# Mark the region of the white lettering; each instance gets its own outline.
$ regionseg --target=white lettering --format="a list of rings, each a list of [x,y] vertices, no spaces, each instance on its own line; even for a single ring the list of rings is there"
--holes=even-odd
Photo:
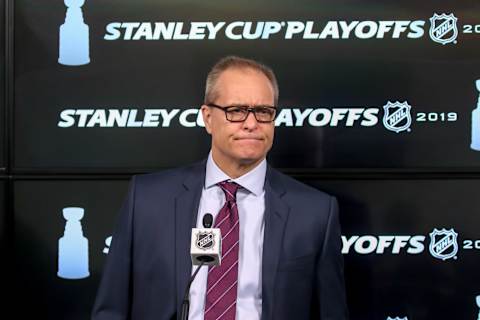
[[[124,127],[126,126],[130,110],[126,109],[121,110],[121,114],[119,109],[109,109],[109,115],[107,125],[107,127],[114,127],[115,123],[119,127]]]
[[[207,23],[201,22],[193,22],[192,21],[188,39],[191,40],[201,40],[205,38],[205,29],[207,25]]]
[[[196,124],[201,127],[205,127],[205,124],[203,118],[202,112],[199,110],[198,112]]]
[[[283,38],[289,40],[300,34],[303,39],[347,39],[354,37],[361,39],[369,39],[373,38],[382,39],[389,35],[393,39],[397,39],[409,29],[408,38],[421,38],[424,34],[424,27],[426,22],[421,20],[414,21],[404,20],[395,21],[391,20],[379,21],[361,21],[355,20],[350,22],[344,21],[327,21],[319,33],[314,31],[318,26],[315,21],[235,21],[227,24],[225,21],[215,22],[208,21],[200,22],[114,22],[106,24],[104,40],[115,40],[119,39],[128,40],[195,40],[216,39],[220,31],[225,27],[225,37],[232,40],[246,40],[271,39],[273,35],[278,34],[284,31]]]
[[[150,23],[142,23],[136,32],[133,38],[133,40],[140,40],[143,36],[145,39],[146,40],[152,40],[153,38],[152,31],[152,27]]]
[[[183,31],[183,22],[177,22],[175,26],[173,40],[187,40],[188,38],[188,34],[186,33],[182,33]]]
[[[339,37],[339,30],[338,25],[336,21],[329,21],[325,27],[322,31],[319,37],[320,39],[324,39],[328,37],[330,37],[334,39],[338,39]]]
[[[361,39],[367,39],[371,38],[377,33],[378,27],[377,23],[373,21],[363,21],[359,23],[355,29],[355,36]]]
[[[330,121],[332,116],[332,112],[330,110],[326,109],[315,109],[310,113],[308,118],[308,122],[311,126],[318,127],[327,125]],[[321,120],[317,120],[319,115],[323,116],[322,117]]]
[[[342,39],[348,39],[350,36],[351,31],[358,25],[359,21],[353,21],[349,24],[346,24],[348,23],[344,21],[340,21],[339,23],[342,30]]]
[[[124,38],[122,39],[127,40],[131,40],[134,28],[138,28],[140,25],[140,23],[138,22],[125,22],[127,23],[122,23],[122,29],[123,27],[125,29]]]
[[[298,21],[288,21],[287,24],[287,28],[285,34],[285,39],[292,39],[293,35],[301,33],[305,28],[305,26],[302,22]]]
[[[290,127],[293,126],[292,110],[290,109],[282,109],[275,119],[275,125],[277,126],[281,126],[283,123],[286,127]]]
[[[270,21],[272,22],[266,22],[263,31],[261,38],[264,39],[269,39],[272,34],[278,33],[281,29],[282,28],[280,23],[278,22]]]
[[[253,23],[251,22],[246,22],[245,25],[244,29],[242,34],[244,39],[251,40],[257,39],[261,36],[265,23],[266,22],[257,22],[256,25],[255,32],[252,33],[252,29]]]
[[[172,119],[180,112],[180,109],[172,109],[169,113],[167,110],[163,109],[161,109],[160,112],[163,119],[162,126],[163,127],[169,127]]]
[[[392,242],[395,238],[394,236],[379,236],[378,247],[377,245],[376,253],[379,254],[384,253],[384,250],[389,247]]]
[[[159,116],[161,111],[157,109],[145,109],[145,114],[143,122],[143,127],[158,127],[159,123]]]
[[[332,120],[331,118],[330,126],[337,126],[339,121],[345,118],[345,116],[349,111],[349,109],[345,108],[334,108],[333,111]]]
[[[207,23],[207,27],[209,31],[209,34],[208,39],[215,39],[218,32],[225,24],[225,22],[220,22],[216,24],[212,23]]]
[[[117,29],[121,28],[121,25],[123,25],[119,22],[112,22],[114,23],[109,23],[106,27],[106,32],[108,32],[104,35],[104,39],[107,40],[116,40],[120,38],[121,34],[121,32]]]
[[[236,21],[229,24],[226,29],[225,33],[228,38],[234,40],[241,40],[242,38],[243,37],[239,34],[234,34],[234,29],[239,27],[243,27],[245,24],[245,23],[240,21]]]
[[[303,126],[304,121],[307,117],[313,110],[312,108],[308,108],[304,110],[303,111],[299,109],[293,109],[293,112],[296,118],[295,126],[299,127]]]
[[[410,236],[397,236],[396,235],[395,240],[392,250],[392,254],[399,254],[401,248],[405,247],[407,245],[408,241],[410,238]]]
[[[412,246],[406,250],[410,254],[418,254],[424,251],[424,245],[423,243],[425,239],[425,236],[417,235],[419,236],[413,236],[410,240],[409,244]]]
[[[342,235],[341,237],[342,241],[342,254],[348,254],[350,250],[350,248],[356,241],[359,237],[360,236],[353,236],[349,239],[346,237]]]
[[[91,117],[86,126],[89,127],[93,127],[96,125],[100,126],[101,127],[106,125],[107,121],[106,117],[105,110],[101,109],[97,109]]]
[[[85,127],[85,126],[87,119],[88,116],[93,114],[95,110],[91,109],[78,109],[75,114],[80,116],[78,122],[78,127]]]
[[[375,108],[368,108],[363,114],[363,115],[365,119],[361,121],[361,125],[364,126],[373,126],[377,124],[378,123],[378,119],[377,115],[379,111],[379,109]]]
[[[364,110],[364,108],[350,108],[352,109],[348,109],[348,111],[346,123],[345,125],[348,127],[349,127],[353,126],[354,122],[359,119],[362,115]]]
[[[403,236],[384,235],[376,237],[371,235],[367,235],[361,236],[355,235],[348,238],[346,236],[342,236],[342,254],[346,254],[350,253],[350,248],[353,247],[355,252],[359,254],[371,254],[369,253],[384,254],[386,249],[391,247],[391,254],[399,254],[402,248],[408,247],[406,251],[409,254],[418,254],[424,251],[425,246],[424,245],[425,236],[418,235],[414,236],[402,235]]]
[[[415,21],[410,24],[410,28],[411,32],[410,31],[407,35],[408,38],[419,38],[423,36],[424,34],[424,29],[425,21]]]
[[[376,37],[377,38],[384,38],[385,34],[390,31],[392,27],[395,23],[394,21],[380,21],[379,24],[378,31]]]
[[[158,39],[162,38],[166,40],[171,40],[173,37],[173,35],[175,27],[175,23],[173,22],[166,24],[162,22],[160,23],[156,22],[158,23],[155,23],[155,27],[153,37],[156,40],[160,40]]]
[[[354,247],[356,252],[360,254],[368,254],[374,252],[377,247],[378,243],[378,241],[376,237],[367,235],[369,236],[363,236],[358,239],[355,243]],[[366,247],[363,245],[366,244]]]
[[[198,109],[187,109],[180,114],[179,119],[180,124],[185,127],[195,127],[196,123],[195,121],[190,121],[186,118],[191,115],[195,115],[198,113]]]
[[[60,127],[65,128],[73,126],[75,124],[75,120],[73,116],[75,115],[75,110],[73,109],[65,109],[67,110],[63,110],[60,115],[61,121],[59,121],[57,125]]]
[[[320,34],[312,32],[314,26],[314,22],[312,21],[307,21],[306,23],[305,30],[303,38],[306,39],[318,39]]]
[[[136,118],[138,110],[134,109],[132,111],[131,109],[128,119],[127,126],[130,127],[141,127],[142,125],[142,121],[137,121]]]
[[[393,32],[392,37],[393,38],[395,39],[400,37],[400,34],[407,30],[407,28],[410,23],[410,21],[396,21],[395,24]]]

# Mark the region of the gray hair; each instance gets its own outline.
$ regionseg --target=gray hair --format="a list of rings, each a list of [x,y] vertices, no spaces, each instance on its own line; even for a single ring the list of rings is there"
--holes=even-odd
[[[226,71],[228,69],[249,69],[260,72],[266,76],[271,83],[274,93],[274,105],[276,106],[278,102],[279,89],[276,77],[272,69],[264,64],[251,59],[230,55],[221,59],[215,64],[207,75],[205,89],[204,104],[212,103],[217,97],[217,93],[215,89],[216,84],[222,72]]]

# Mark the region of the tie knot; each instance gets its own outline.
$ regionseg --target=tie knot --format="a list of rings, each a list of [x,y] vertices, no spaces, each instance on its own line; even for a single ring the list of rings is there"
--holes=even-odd
[[[217,184],[221,187],[225,194],[226,200],[227,201],[236,201],[236,193],[240,186],[237,183],[233,182],[223,181]]]

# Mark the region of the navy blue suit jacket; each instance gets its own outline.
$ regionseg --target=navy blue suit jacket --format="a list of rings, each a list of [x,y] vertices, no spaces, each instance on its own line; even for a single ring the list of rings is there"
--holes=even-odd
[[[205,178],[205,162],[187,167],[150,174],[134,176],[131,181],[127,199],[124,203],[115,229],[92,314],[92,320],[165,320],[178,319],[185,289],[191,273],[190,246],[191,228],[195,226],[201,193]],[[303,319],[342,320],[348,319],[344,284],[343,259],[341,252],[341,238],[336,198],[305,185],[268,166],[265,184],[265,220],[262,274],[262,320]]]

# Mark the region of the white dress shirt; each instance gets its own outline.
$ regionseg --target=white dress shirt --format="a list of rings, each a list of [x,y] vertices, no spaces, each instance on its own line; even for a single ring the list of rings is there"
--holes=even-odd
[[[207,160],[205,182],[202,192],[197,219],[197,227],[202,228],[203,216],[207,213],[211,213],[215,219],[225,202],[225,195],[221,188],[215,184],[225,180],[234,181],[242,187],[238,189],[236,197],[240,224],[239,237],[239,253],[236,319],[260,320],[262,308],[262,261],[264,226],[264,214],[265,208],[264,193],[264,185],[267,165],[265,159],[252,170],[238,178],[232,179],[221,170],[215,163],[210,152]],[[208,266],[203,266],[192,283],[190,291],[190,301],[189,320],[204,320],[204,312],[208,271]],[[197,269],[195,265],[192,269],[192,274]]]

